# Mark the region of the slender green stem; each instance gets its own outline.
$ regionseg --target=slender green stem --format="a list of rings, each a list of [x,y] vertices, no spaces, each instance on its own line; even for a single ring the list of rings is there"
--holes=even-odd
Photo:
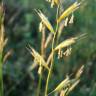
[[[42,71],[41,74],[39,76],[39,80],[37,92],[37,96],[41,95],[40,94],[41,85],[42,77]]]
[[[60,5],[58,5],[57,9],[56,18],[56,22],[59,16],[59,11]],[[57,22],[56,27],[56,31],[55,31],[57,34],[58,30],[59,24],[57,21],[56,24]]]
[[[55,30],[54,36],[52,42],[52,55],[50,68],[48,74],[46,83],[45,92],[45,96],[47,96],[48,87],[49,83],[49,80],[51,76],[54,63],[54,46],[56,34],[58,31],[58,26],[59,24],[57,22],[56,27],[56,32]],[[59,6],[58,4],[56,16],[56,20],[57,20],[59,13]]]
[[[60,5],[58,5],[56,17],[56,21],[58,19],[59,15],[59,13]],[[59,23],[57,21],[56,24],[57,22],[56,29],[56,34],[58,31],[59,27]],[[56,44],[57,46],[58,43],[58,39],[57,37]]]
[[[45,31],[45,27],[42,31],[42,35],[41,46],[41,54],[44,59],[45,57],[45,38],[46,40]],[[37,96],[41,95],[40,94],[40,92],[42,80],[43,68],[41,72],[39,75],[39,79],[37,92]]]
[[[55,38],[56,34],[55,33],[53,38],[52,45],[52,56],[51,63],[48,75],[46,83],[45,94],[45,96],[47,96],[47,94],[49,82],[50,77],[52,72],[53,66],[54,53],[54,48],[53,50]]]
[[[0,96],[3,96],[3,73],[2,70],[3,72],[2,67],[2,54],[0,54]]]

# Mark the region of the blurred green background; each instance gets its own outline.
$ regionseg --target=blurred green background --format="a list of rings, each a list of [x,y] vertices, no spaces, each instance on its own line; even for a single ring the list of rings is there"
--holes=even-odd
[[[38,83],[38,79],[37,68],[31,71],[28,71],[28,67],[29,69],[31,65],[32,67],[33,60],[30,54],[26,48],[27,45],[29,44],[35,48],[38,52],[40,52],[40,48],[41,34],[38,30],[39,23],[40,21],[37,15],[34,11],[34,9],[41,9],[48,17],[51,22],[54,22],[55,14],[55,9],[50,9],[50,4],[45,1],[47,0],[2,0],[4,1],[5,15],[5,28],[6,32],[5,32],[7,39],[8,37],[8,42],[6,47],[5,50],[5,54],[8,50],[12,49],[13,50],[12,54],[5,63],[4,66],[4,96],[35,96],[36,91]],[[55,60],[54,72],[49,87],[49,91],[52,91],[57,84],[65,78],[66,74],[74,73],[83,63],[85,66],[84,72],[81,78],[81,81],[74,91],[70,93],[70,96],[96,96],[96,31],[96,0],[85,0],[80,8],[74,13],[75,17],[74,24],[65,28],[61,38],[60,37],[61,42],[65,38],[78,35],[78,34],[87,33],[87,34],[86,38],[80,40],[73,46],[72,47],[72,52],[71,56],[68,57],[58,61]],[[62,5],[65,7],[73,3],[76,0],[62,0],[64,4]],[[42,86],[41,93],[45,92],[44,91],[45,79],[42,82]]]

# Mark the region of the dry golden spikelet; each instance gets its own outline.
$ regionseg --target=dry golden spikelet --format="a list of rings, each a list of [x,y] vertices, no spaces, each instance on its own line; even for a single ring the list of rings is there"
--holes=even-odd
[[[4,17],[1,17],[4,16],[3,13],[1,12],[3,9],[1,10],[1,6],[0,6],[0,12],[1,14],[0,14],[0,53],[2,53],[3,49],[5,45],[5,42],[6,40],[4,39],[4,32],[5,30],[4,30],[4,25],[3,25],[3,22],[4,22]],[[1,15],[2,15],[2,16]]]
[[[73,24],[74,22],[74,16],[73,13],[69,21],[69,24]]]
[[[60,92],[62,89],[67,87],[70,82],[69,77],[65,77],[67,78],[63,80],[53,91],[48,94],[49,95],[55,92]]]
[[[47,65],[49,65],[53,55],[53,52],[51,52],[47,60]]]
[[[39,32],[41,32],[45,31],[46,26],[42,23],[44,22],[40,22],[39,27]]]
[[[42,72],[42,68],[43,70],[42,66],[39,66],[38,72],[39,76]]]
[[[46,40],[45,44],[45,48],[47,48],[48,44],[51,42],[53,34],[51,33],[50,33]]]
[[[70,7],[65,10],[57,20],[58,23],[62,21],[64,19],[69,15],[79,8],[79,7],[81,3],[75,2],[75,3],[70,6]]]
[[[60,95],[61,96],[66,96],[66,92],[69,90],[67,89],[63,90],[61,90]]]
[[[52,0],[53,3],[51,7],[53,7],[55,5],[59,5],[59,0]]]
[[[64,23],[65,27],[68,25],[68,17],[66,18]]]
[[[69,87],[67,91],[65,96],[69,96],[68,95],[72,90],[74,90],[74,89],[78,84],[80,81],[81,80],[73,79],[72,82]]]
[[[65,26],[64,23],[64,21],[62,21],[59,26],[57,37],[57,39],[58,41],[62,33]]]
[[[48,69],[49,72],[49,66],[48,68],[47,64],[40,54],[33,49],[33,48],[29,46],[31,50],[30,52],[34,58],[35,61],[41,66],[41,64],[44,68]]]
[[[72,48],[71,47],[67,48],[67,50],[62,54],[65,56],[69,56],[71,54],[72,50]]]
[[[59,0],[45,0],[51,3],[51,7],[52,9],[54,5],[59,5]]]
[[[4,41],[3,46],[5,47],[8,41],[8,38],[5,38]]]
[[[38,53],[33,49],[32,48],[34,58],[36,58],[34,59],[38,61],[37,62],[47,69],[49,70],[49,66],[48,68],[47,64],[40,54]],[[41,62],[41,63],[40,64],[40,62]]]
[[[78,39],[78,41],[82,39],[85,39],[87,37],[87,33],[84,33],[82,34],[77,37]]]
[[[63,52],[60,48],[58,51],[58,59],[62,58],[63,56]]]
[[[53,0],[46,0],[47,2],[51,2]]]
[[[35,10],[39,16],[40,18],[42,23],[48,28],[50,32],[54,33],[54,30],[51,24],[45,15],[39,10]]]
[[[3,38],[5,37],[4,33],[5,31],[3,23],[2,23],[0,27],[0,42],[1,44],[0,45],[2,46],[2,50],[7,43],[8,39],[9,38]]]
[[[55,51],[61,50],[63,48],[69,47],[71,45],[75,43],[77,39],[81,37],[81,36],[77,36],[79,37],[75,37],[68,39],[65,40],[55,47],[54,50]],[[52,52],[48,58],[47,63],[48,65],[52,57]],[[83,36],[85,35],[81,35]],[[68,51],[69,51],[69,50],[68,49]],[[70,51],[71,51],[71,50],[70,49]],[[60,55],[60,57],[61,57],[61,56]]]
[[[52,9],[55,4],[54,0],[52,0],[51,3],[51,7]]]
[[[29,66],[28,71],[29,72],[35,69],[38,65],[36,62],[34,62]]]
[[[0,53],[2,53],[4,46],[4,39],[2,35],[0,33]]]
[[[58,5],[59,4],[59,0],[54,0],[54,2]]]
[[[39,32],[43,32],[42,31],[44,28],[45,27],[43,23],[41,22],[40,21],[39,28]]]
[[[54,50],[55,50],[55,51],[69,46],[75,43],[77,38],[78,37],[75,37],[65,40],[58,45],[57,46]]]
[[[80,78],[81,74],[82,74],[84,69],[84,65],[83,64],[77,72],[75,78],[78,78],[76,79]]]
[[[0,6],[0,22],[1,24],[4,19],[4,12],[3,3],[1,3]]]
[[[61,89],[60,96],[64,96],[64,90],[62,90]]]
[[[13,50],[12,49],[8,51],[5,55],[3,59],[3,63],[6,62],[6,61],[10,56],[13,52]]]
[[[69,91],[70,93],[73,89],[74,91],[74,89],[78,84],[80,81],[81,80],[78,80],[72,84],[68,90],[67,94],[69,94]]]
[[[0,41],[3,42],[4,40],[4,26],[2,22],[0,25]]]

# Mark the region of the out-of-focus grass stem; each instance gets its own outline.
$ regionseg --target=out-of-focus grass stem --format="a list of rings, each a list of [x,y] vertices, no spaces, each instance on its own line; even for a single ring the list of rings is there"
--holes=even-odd
[[[56,28],[53,38],[52,43],[52,56],[50,68],[48,74],[46,83],[45,92],[45,96],[47,96],[49,83],[50,76],[51,76],[54,63],[54,47],[56,34],[58,31],[58,25],[59,25],[57,21]],[[59,4],[57,8],[56,18],[57,20],[59,13]]]
[[[3,75],[2,64],[3,62],[2,57],[2,53],[0,53],[0,96],[3,96]]]

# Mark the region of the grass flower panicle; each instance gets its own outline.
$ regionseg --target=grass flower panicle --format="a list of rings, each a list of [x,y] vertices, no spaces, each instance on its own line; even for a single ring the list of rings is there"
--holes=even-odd
[[[63,13],[59,12],[60,10],[60,5],[61,7],[60,0],[46,0],[51,3],[51,7],[54,7],[52,6],[57,5],[56,17],[56,21],[58,22],[54,22],[55,27],[56,26],[54,30],[53,27],[47,17],[39,10],[35,10],[39,16],[41,20],[40,24],[39,25],[39,31],[40,31],[42,35],[41,44],[41,54],[36,51],[31,47],[29,46],[31,50],[30,52],[33,57],[34,57],[34,61],[39,64],[38,75],[39,73],[39,79],[37,92],[37,96],[41,95],[40,94],[40,90],[42,82],[42,76],[44,75],[42,75],[44,71],[47,69],[48,74],[46,79],[46,83],[44,96],[49,96],[49,95],[54,93],[57,92],[57,93],[61,92],[60,96],[67,96],[77,85],[80,81],[80,77],[83,71],[84,66],[81,67],[77,72],[75,77],[73,78],[71,78],[68,76],[60,83],[58,85],[53,91],[48,94],[49,83],[51,76],[53,72],[54,62],[55,53],[58,51],[58,58],[61,58],[64,54],[64,56],[68,56],[71,55],[72,48],[71,44],[72,45],[77,42],[77,40],[83,36],[84,36],[84,34],[79,36],[70,38],[65,40],[58,44],[59,39],[61,35],[62,31],[65,26],[66,28],[68,24],[73,24],[74,20],[74,17],[73,12],[77,10],[79,7],[81,3],[76,2],[74,3],[66,9]],[[46,53],[47,49],[49,44],[51,44],[51,51],[49,55],[50,56],[46,55]],[[45,30],[46,32],[45,27],[52,33],[47,34],[49,35],[47,37]],[[62,49],[66,48],[65,52],[62,51]],[[45,68],[45,70],[43,69]]]

